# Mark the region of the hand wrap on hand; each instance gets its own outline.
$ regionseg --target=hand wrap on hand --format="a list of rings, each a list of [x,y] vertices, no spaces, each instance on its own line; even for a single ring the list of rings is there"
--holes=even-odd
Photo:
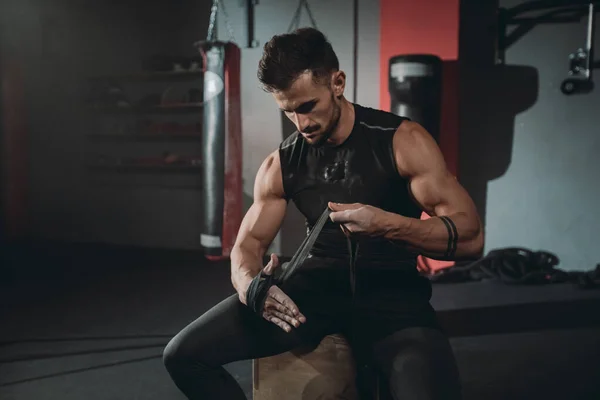
[[[246,293],[246,305],[259,315],[262,315],[269,288],[274,285],[277,285],[286,281],[304,262],[308,256],[312,247],[323,227],[327,221],[331,211],[326,208],[310,232],[306,237],[292,258],[289,263],[284,263],[270,275],[264,273],[264,269],[257,275],[253,279],[250,284]]]
[[[246,300],[247,306],[260,316],[262,314],[267,295],[270,287],[277,284],[278,282],[274,275],[268,275],[262,271],[254,277],[249,286],[246,293]]]

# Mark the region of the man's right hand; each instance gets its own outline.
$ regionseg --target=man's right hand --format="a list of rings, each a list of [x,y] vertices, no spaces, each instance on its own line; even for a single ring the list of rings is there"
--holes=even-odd
[[[306,323],[306,318],[299,310],[297,306],[278,286],[274,285],[269,288],[265,302],[262,317],[278,326],[287,332],[291,332],[292,326],[298,328],[301,323]],[[279,261],[276,255],[272,254],[269,262],[265,267],[263,271],[266,275],[271,275],[279,265]],[[245,292],[243,297],[245,301]]]

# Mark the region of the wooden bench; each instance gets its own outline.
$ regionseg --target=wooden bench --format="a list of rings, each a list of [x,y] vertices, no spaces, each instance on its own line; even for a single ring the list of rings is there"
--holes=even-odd
[[[314,400],[318,399],[337,400],[358,400],[358,396],[355,383],[356,367],[351,350],[345,338],[337,334],[332,334],[324,338],[316,348],[308,348],[298,349],[275,356],[253,360],[253,400]]]

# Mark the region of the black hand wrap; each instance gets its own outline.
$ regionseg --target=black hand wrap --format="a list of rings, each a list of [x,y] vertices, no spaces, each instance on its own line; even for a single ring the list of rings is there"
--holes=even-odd
[[[265,274],[264,270],[254,277],[249,286],[246,295],[246,300],[247,306],[251,308],[257,315],[262,315],[263,310],[269,288],[277,283],[276,278],[272,275]]]
[[[291,277],[298,267],[302,265],[308,256],[312,247],[324,225],[328,219],[331,212],[327,207],[304,240],[292,258],[289,263],[285,263],[271,275],[265,274],[263,269],[251,282],[246,293],[246,305],[259,315],[262,315],[269,288],[274,285],[284,282]]]

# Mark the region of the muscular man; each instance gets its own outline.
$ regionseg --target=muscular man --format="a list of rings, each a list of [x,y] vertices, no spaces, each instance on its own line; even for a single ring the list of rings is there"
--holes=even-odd
[[[441,152],[432,137],[419,124],[392,114],[351,103],[344,96],[346,77],[330,44],[320,31],[304,28],[289,34],[275,36],[265,46],[258,73],[259,81],[298,129],[265,159],[256,176],[253,203],[243,220],[231,258],[231,279],[237,294],[225,299],[182,330],[165,348],[164,363],[174,382],[189,399],[241,400],[245,397],[237,383],[221,366],[233,361],[270,356],[307,344],[317,344],[326,334],[341,333],[358,340],[351,342],[358,354],[386,378],[394,399],[460,399],[460,382],[452,351],[436,320],[434,311],[430,305],[431,287],[429,281],[416,271],[416,258],[419,253],[441,260],[480,256],[484,240],[479,218],[471,198],[447,169]],[[274,254],[265,268],[261,261],[280,227],[290,200],[294,202],[311,227],[328,206],[332,211],[307,260],[286,282],[269,288],[264,306],[258,313],[248,306],[248,288],[260,271],[270,275],[280,263]],[[356,258],[355,291],[351,290],[347,236],[359,244]],[[425,221],[419,218],[423,210],[433,217]]]

